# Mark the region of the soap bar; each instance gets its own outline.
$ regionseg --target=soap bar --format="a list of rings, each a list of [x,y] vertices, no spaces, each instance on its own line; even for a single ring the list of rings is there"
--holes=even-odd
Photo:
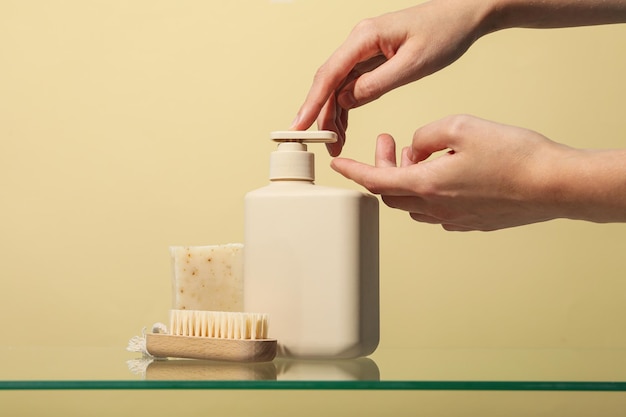
[[[210,311],[243,311],[243,244],[234,243],[230,244],[205,246],[174,246],[170,247],[173,268],[172,279],[173,309],[203,310]]]

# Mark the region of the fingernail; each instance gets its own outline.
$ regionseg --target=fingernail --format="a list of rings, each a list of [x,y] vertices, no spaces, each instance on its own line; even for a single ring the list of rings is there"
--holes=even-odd
[[[339,95],[338,100],[337,100],[340,106],[345,109],[350,109],[356,104],[356,100],[353,95],[352,92],[348,91],[344,91]]]

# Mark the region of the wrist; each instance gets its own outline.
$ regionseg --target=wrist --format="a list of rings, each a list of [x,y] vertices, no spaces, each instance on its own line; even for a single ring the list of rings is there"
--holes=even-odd
[[[484,3],[489,8],[482,26],[483,34],[486,34],[505,29],[520,27],[524,27],[533,26],[533,15],[541,12],[536,4],[532,2],[516,0],[489,0]]]

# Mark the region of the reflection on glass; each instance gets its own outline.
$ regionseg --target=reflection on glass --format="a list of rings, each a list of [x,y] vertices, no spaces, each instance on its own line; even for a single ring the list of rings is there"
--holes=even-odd
[[[169,359],[159,360],[143,358],[126,362],[130,371],[146,380],[193,380],[222,381],[288,380],[349,381],[380,381],[379,368],[371,358],[362,358],[351,360],[309,360],[277,359],[272,362],[256,363],[244,363],[183,359]]]
[[[227,381],[250,380],[276,380],[277,373],[276,368],[273,362],[253,363],[241,363],[186,359],[168,359],[166,360],[153,360],[145,361],[141,370],[141,364],[135,362],[134,365],[129,362],[129,367],[134,373],[142,375],[145,380],[220,380]]]
[[[380,373],[377,365],[371,358],[362,358],[347,360],[300,360],[279,358],[274,361],[276,364],[278,376],[278,380],[298,380],[353,381],[363,380],[366,381],[380,381]]]

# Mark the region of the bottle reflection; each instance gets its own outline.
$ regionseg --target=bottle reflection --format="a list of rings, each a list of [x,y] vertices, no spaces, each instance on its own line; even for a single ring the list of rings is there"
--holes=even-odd
[[[278,380],[298,380],[353,381],[361,380],[374,381],[380,380],[380,373],[377,365],[371,358],[365,357],[364,358],[337,360],[302,360],[279,358],[274,361],[276,363]]]

